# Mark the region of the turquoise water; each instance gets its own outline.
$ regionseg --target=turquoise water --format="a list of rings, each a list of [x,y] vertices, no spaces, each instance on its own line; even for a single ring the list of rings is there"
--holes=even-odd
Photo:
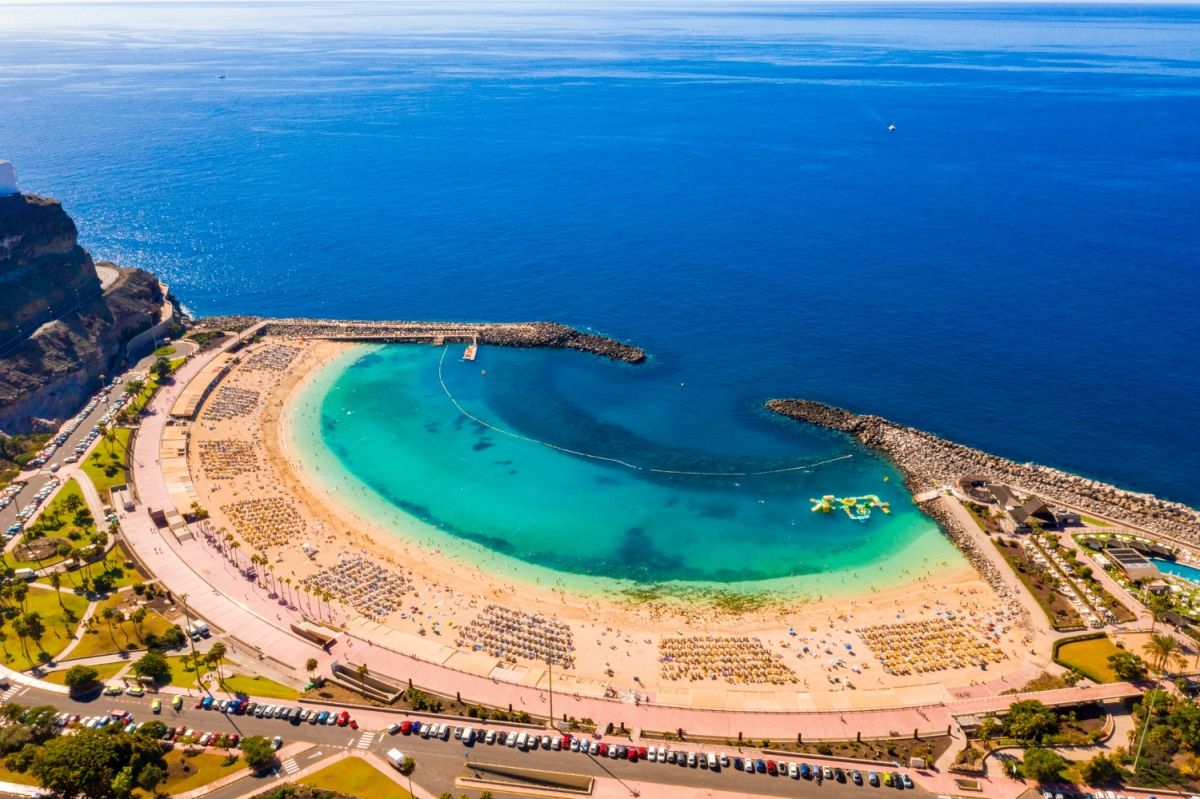
[[[155,270],[195,312],[389,319],[556,320],[635,341],[658,359],[637,393],[646,406],[588,407],[592,421],[647,416],[642,438],[737,458],[760,450],[785,459],[788,447],[766,444],[756,413],[768,396],[805,396],[892,418],[1019,461],[1034,460],[1200,505],[1200,349],[1197,199],[1200,195],[1200,9],[1193,5],[708,2],[192,2],[0,2],[0,157],[14,161],[24,188],[60,197],[95,256]],[[572,377],[608,397],[618,391],[601,370]],[[688,383],[689,414],[664,401],[681,382]],[[778,571],[738,552],[730,569]]]
[[[1200,586],[1200,569],[1176,562],[1157,558],[1151,558],[1151,561],[1158,567],[1161,572],[1174,575],[1190,581]]]
[[[363,347],[330,366],[297,403],[295,431],[302,458],[358,510],[404,535],[487,559],[491,567],[521,572],[537,566],[560,574],[654,583],[674,581],[727,585],[778,579],[816,593],[894,584],[962,560],[934,524],[915,509],[894,468],[843,436],[800,426],[762,412],[735,426],[715,427],[689,413],[686,385],[667,397],[641,393],[648,381],[659,381],[654,365],[628,366],[573,352],[482,348],[477,363],[461,362],[462,349],[399,345],[380,348]],[[892,503],[893,512],[856,523],[841,513],[812,513],[809,498],[828,494],[840,496],[874,494]],[[470,415],[503,430],[596,456],[626,461],[630,466],[566,453],[494,430],[469,419],[450,401],[447,390]],[[699,476],[665,472],[754,472],[790,469],[770,475]],[[416,526],[396,520],[395,509],[424,524]],[[795,466],[841,458],[810,469]]]

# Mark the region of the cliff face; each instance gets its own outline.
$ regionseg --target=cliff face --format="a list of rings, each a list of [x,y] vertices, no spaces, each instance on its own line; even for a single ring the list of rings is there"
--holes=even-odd
[[[157,321],[165,300],[160,284],[151,274],[138,270],[121,270],[117,280],[103,291],[91,256],[78,244],[76,226],[56,200],[29,195],[0,196],[0,431],[10,434],[32,431],[47,421],[58,421],[74,413],[98,385],[100,375],[112,373],[128,339]]]

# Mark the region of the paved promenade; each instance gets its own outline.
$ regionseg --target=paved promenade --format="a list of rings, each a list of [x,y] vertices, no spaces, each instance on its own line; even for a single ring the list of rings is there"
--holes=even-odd
[[[132,465],[139,503],[132,512],[119,511],[127,544],[177,598],[185,596],[188,611],[290,671],[298,681],[304,680],[304,660],[315,656],[324,672],[333,658],[367,664],[370,669],[452,697],[458,692],[466,700],[545,715],[548,711],[548,695],[538,688],[500,682],[484,676],[455,671],[349,636],[342,636],[328,653],[289,632],[287,622],[300,620],[304,614],[267,596],[200,535],[181,544],[169,530],[155,528],[148,511],[172,507],[159,463],[159,446],[170,406],[190,379],[221,349],[194,357],[177,374],[175,383],[164,387],[156,396],[135,440]],[[685,730],[688,734],[736,739],[738,734],[787,741],[801,734],[808,738],[882,737],[913,732],[945,734],[956,714],[987,712],[1006,708],[1016,696],[977,696],[914,707],[776,712],[761,711],[747,712],[668,707],[645,703],[639,705],[601,698],[575,696],[555,692],[555,713],[648,730]],[[1122,683],[1039,694],[1043,701],[1062,702],[1117,698],[1137,692],[1131,685]],[[903,704],[902,692],[897,692],[896,705]]]

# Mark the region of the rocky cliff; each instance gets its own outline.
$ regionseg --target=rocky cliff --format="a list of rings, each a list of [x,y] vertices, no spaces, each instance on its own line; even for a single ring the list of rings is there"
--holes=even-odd
[[[0,196],[0,433],[24,433],[73,414],[98,385],[101,374],[110,374],[120,360],[126,340],[157,322],[166,300],[158,280],[142,270],[120,270],[113,284],[102,288],[93,259],[78,243],[76,226],[57,200],[31,195]]]

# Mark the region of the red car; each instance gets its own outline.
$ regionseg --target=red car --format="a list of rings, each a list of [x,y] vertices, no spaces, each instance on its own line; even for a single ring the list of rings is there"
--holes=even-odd
[[[203,709],[203,696],[196,701],[192,709]]]
[[[572,740],[572,736],[568,735],[563,735],[561,742],[562,750],[566,751],[570,751],[570,745]]]
[[[630,747],[628,751],[628,758],[629,762],[634,763],[638,762],[639,757],[638,748]]]
[[[599,743],[599,756],[603,757],[607,756],[608,748],[607,743]]]
[[[349,725],[352,729],[356,730],[360,727],[359,726],[356,721],[357,720],[351,719],[349,721]]]
[[[228,740],[229,748],[237,748],[240,740],[240,736],[236,733],[229,734]]]
[[[342,711],[338,717],[336,722],[337,726],[341,727],[345,727],[347,724],[349,719],[348,715],[348,711]]]
[[[769,775],[776,776],[778,772],[776,764],[773,760],[767,760],[767,772]]]
[[[642,759],[647,759],[647,749],[644,747],[639,747],[637,751],[638,751],[638,756]]]
[[[410,735],[412,731],[412,725],[411,721],[404,721],[401,726],[401,730],[402,734],[406,735]]]

